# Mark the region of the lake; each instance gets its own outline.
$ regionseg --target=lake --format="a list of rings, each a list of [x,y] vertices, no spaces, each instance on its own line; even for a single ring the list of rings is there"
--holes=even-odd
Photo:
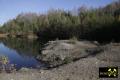
[[[42,43],[39,42],[41,41],[33,40],[24,39],[16,38],[3,38],[5,39],[0,39],[0,56],[6,56],[8,58],[9,62],[9,64],[15,64],[16,68],[19,69],[23,67],[30,68],[41,68],[45,66],[45,64],[43,62],[36,59],[36,56],[40,54],[40,50],[42,47]]]

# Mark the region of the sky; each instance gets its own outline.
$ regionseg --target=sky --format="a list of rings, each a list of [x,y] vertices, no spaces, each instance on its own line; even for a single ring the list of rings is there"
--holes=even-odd
[[[18,14],[23,13],[33,12],[34,13],[38,13],[38,14],[47,12],[50,9],[58,9],[71,10],[75,8],[77,8],[81,6],[84,6],[96,8],[102,6],[104,6],[116,0],[0,0],[0,23],[1,25],[11,19],[15,18]]]

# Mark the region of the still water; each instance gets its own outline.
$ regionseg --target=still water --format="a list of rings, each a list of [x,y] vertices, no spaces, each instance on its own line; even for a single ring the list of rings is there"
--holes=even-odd
[[[7,38],[5,39],[0,39],[0,56],[6,56],[8,59],[10,64],[15,64],[17,69],[20,69],[21,67],[34,68],[40,68],[46,65],[41,61],[38,61],[36,58],[37,55],[39,55],[41,46],[42,46],[40,42],[36,40],[21,39],[11,38]]]

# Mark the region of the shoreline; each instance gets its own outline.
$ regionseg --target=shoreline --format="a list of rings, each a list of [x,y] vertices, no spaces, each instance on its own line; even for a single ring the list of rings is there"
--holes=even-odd
[[[51,62],[49,62],[52,66],[52,67],[56,66],[60,64],[66,60],[66,57],[68,57],[72,56],[71,60],[69,61],[65,64],[54,68],[48,69],[33,69],[23,68],[18,71],[14,71],[11,73],[2,72],[0,75],[1,80],[99,80],[99,67],[114,66],[120,66],[120,53],[119,55],[120,49],[120,44],[118,43],[113,43],[105,45],[99,46],[88,41],[75,41],[75,42],[68,40],[58,40],[56,41],[49,41],[43,49],[41,55],[47,56],[45,57],[38,57],[41,59],[48,62],[49,61]],[[72,61],[72,57],[74,59],[79,58],[78,60],[74,61]],[[118,78],[117,78],[113,80],[118,80],[120,79],[120,75],[119,74]],[[54,59],[53,57],[50,57],[54,55]],[[93,53],[95,54],[90,54]],[[58,59],[55,58],[57,57]],[[73,53],[74,51],[74,55]],[[106,80],[108,80],[107,78]],[[56,53],[53,53],[54,52]],[[119,70],[120,72],[120,69]],[[6,76],[3,76],[4,75]]]

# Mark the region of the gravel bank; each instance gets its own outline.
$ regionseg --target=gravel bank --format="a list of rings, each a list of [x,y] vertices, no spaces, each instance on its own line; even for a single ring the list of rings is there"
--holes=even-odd
[[[101,79],[98,77],[99,75],[98,76],[99,72],[99,67],[108,66],[119,65],[120,67],[120,63],[118,62],[109,62],[101,61],[93,57],[89,57],[91,58],[87,58],[79,60],[75,62],[70,63],[66,65],[62,66],[58,68],[55,68],[51,70],[33,70],[27,69],[29,70],[23,70],[16,72],[8,74],[4,73],[1,73],[0,76],[0,80],[120,80],[120,76],[119,74],[119,78],[115,79]]]
[[[79,54],[87,53],[84,56],[88,55],[88,53],[84,52],[87,48],[87,52],[89,52],[89,55],[90,56],[84,57],[83,57],[75,61],[73,61],[67,64],[54,68],[53,68],[49,70],[40,70],[28,69],[24,68],[19,71],[15,72],[9,74],[4,72],[0,74],[0,80],[120,80],[120,74],[118,78],[112,79],[103,78],[99,78],[99,67],[114,66],[118,66],[120,68],[120,45],[118,44],[111,44],[100,46],[99,47],[94,44],[90,43],[90,44],[86,42],[77,42],[77,44],[72,45],[74,44],[69,44],[69,45],[65,43],[64,46],[64,47],[60,45],[54,45],[55,46],[48,44],[47,48],[46,46],[45,49],[46,50],[58,51],[60,50],[58,49],[69,51],[70,50],[71,50],[70,52],[77,48],[77,52],[79,52],[80,53],[76,55],[79,57],[82,55],[78,56]],[[48,56],[44,59],[47,60],[51,58],[51,57]],[[91,55],[90,55],[91,53],[95,52],[97,52]],[[50,55],[56,54],[54,53],[50,53]],[[49,51],[45,54],[45,55],[49,53]],[[69,57],[70,55],[71,57],[71,53],[69,53]],[[76,47],[76,45],[80,46],[78,47]],[[65,55],[65,57],[68,56],[68,55]],[[76,56],[74,55],[75,57],[73,58],[76,58]],[[52,45],[54,43],[53,41]],[[57,47],[59,46],[59,49]],[[80,52],[83,51],[83,53]],[[59,54],[59,53],[60,52],[56,53]],[[120,69],[119,70],[120,73]],[[63,46],[63,43],[62,44]],[[62,48],[64,49],[61,49]]]

